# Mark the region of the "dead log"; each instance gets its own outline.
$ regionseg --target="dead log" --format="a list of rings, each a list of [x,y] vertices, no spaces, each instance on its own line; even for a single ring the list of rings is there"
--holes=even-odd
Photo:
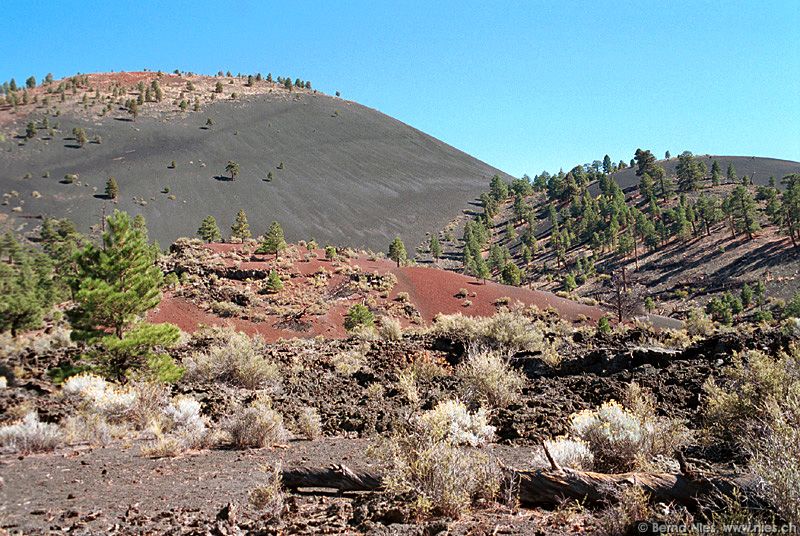
[[[624,487],[640,486],[647,492],[653,502],[675,503],[694,507],[698,506],[699,501],[722,495],[730,496],[735,490],[752,488],[755,484],[755,478],[749,475],[732,478],[724,476],[702,476],[668,473],[635,472],[616,474],[607,474],[556,467],[534,471],[522,471],[506,468],[506,482],[513,482],[521,504],[529,506],[555,506],[565,499],[573,499],[590,503],[600,503],[613,500],[616,491]],[[342,465],[333,465],[326,468],[299,468],[283,470],[283,484],[288,489],[309,488],[333,489],[342,492],[367,491],[379,491],[382,486],[380,475],[372,472],[356,472]]]

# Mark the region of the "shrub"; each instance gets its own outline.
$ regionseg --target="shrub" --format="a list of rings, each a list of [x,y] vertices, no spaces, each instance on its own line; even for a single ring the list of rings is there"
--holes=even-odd
[[[61,443],[62,437],[59,427],[55,424],[41,422],[36,412],[27,413],[21,422],[0,427],[0,445],[10,448],[14,451],[24,454],[39,452],[52,451]]]
[[[545,440],[544,445],[554,460],[562,467],[568,467],[573,469],[591,471],[594,467],[594,457],[588,445],[584,441],[571,439],[567,437],[560,437],[553,440]],[[537,453],[534,457],[533,464],[538,467],[543,467],[550,468],[550,463],[543,451]]]
[[[766,430],[757,437],[750,436],[748,450],[752,457],[751,468],[766,484],[765,494],[778,513],[786,520],[796,523],[800,521],[800,396],[795,388],[795,394],[783,400],[770,400],[766,405],[763,421],[767,423]]]
[[[401,322],[397,319],[392,317],[382,317],[380,321],[379,335],[383,340],[392,341],[398,341],[402,339],[403,333]]]
[[[145,456],[156,457],[172,457],[189,450],[205,447],[211,443],[211,435],[208,429],[208,421],[200,412],[201,408],[199,402],[189,396],[177,396],[171,402],[162,412],[167,421],[163,423],[164,429],[159,428],[159,423],[153,423],[156,427],[156,439],[142,448],[142,452]]]
[[[363,350],[354,349],[348,351],[340,352],[334,355],[332,359],[332,363],[337,373],[344,375],[351,375],[358,371],[363,364],[365,357]]]
[[[129,417],[133,411],[137,400],[137,392],[130,388],[123,388],[110,383],[100,377],[90,373],[82,373],[69,378],[64,382],[63,391],[67,394],[77,395],[86,405],[87,410],[100,415],[114,422],[122,421]]]
[[[258,510],[268,515],[273,518],[277,518],[282,514],[284,507],[285,495],[282,484],[282,464],[278,462],[271,467],[263,466],[260,468],[267,476],[265,483],[251,491],[249,497],[249,502]]]
[[[707,396],[706,401],[705,416],[711,433],[722,440],[735,442],[740,446],[747,443],[748,439],[762,436],[766,421],[761,418],[775,402],[789,401],[800,392],[800,347],[792,346],[789,352],[781,352],[774,358],[763,352],[755,350],[734,354],[732,364],[723,370],[720,380],[722,384],[710,377],[703,386]]]
[[[691,310],[685,324],[685,328],[688,335],[693,336],[707,336],[714,331],[714,324],[711,318],[700,309],[696,308]]]
[[[211,308],[212,312],[222,317],[234,317],[240,314],[241,311],[241,307],[233,303],[225,301],[216,301],[211,304]]]
[[[228,420],[224,427],[230,436],[232,444],[238,448],[260,448],[285,443],[288,439],[288,435],[285,429],[282,416],[265,401],[257,400],[251,406],[241,409]]]
[[[280,374],[278,366],[261,355],[265,350],[263,342],[258,338],[250,338],[245,333],[236,332],[230,333],[227,340],[214,343],[204,352],[196,353],[185,361],[187,379],[205,382],[220,381],[250,389],[258,389],[267,386],[275,386],[280,380]]]
[[[625,471],[644,467],[658,455],[670,456],[686,440],[686,432],[681,424],[671,419],[656,416],[653,397],[643,391],[635,384],[631,384],[627,397],[628,401],[627,408],[612,400],[595,409],[584,410],[571,416],[570,421],[571,431],[575,437],[586,442],[593,454],[596,468],[611,472]]]
[[[505,407],[518,400],[522,389],[525,384],[525,376],[511,367],[508,363],[507,357],[502,355],[497,351],[482,347],[472,346],[468,349],[466,360],[456,368],[456,375],[461,381],[465,398],[471,403],[484,404],[494,407]]]
[[[301,411],[298,418],[297,425],[299,434],[309,440],[314,440],[319,438],[322,433],[322,426],[320,417],[316,408],[310,407],[304,407]]]
[[[349,308],[344,322],[344,326],[348,331],[352,331],[358,327],[372,327],[374,324],[374,315],[364,304],[354,304]]]
[[[91,445],[97,445],[104,446],[109,444],[116,435],[123,435],[125,429],[116,427],[108,422],[106,418],[101,415],[92,413],[81,412],[75,415],[72,415],[66,418],[63,424],[64,436],[67,443],[71,445],[79,443],[87,443]]]
[[[611,325],[608,317],[604,316],[598,320],[597,327],[597,332],[603,335],[607,335],[611,333]]]
[[[490,317],[468,317],[459,313],[452,315],[438,315],[434,320],[433,333],[438,336],[467,343],[472,342],[494,347],[501,347],[510,352],[527,351],[540,351],[543,347],[544,333],[542,324],[527,317],[521,313],[503,309]]]
[[[372,451],[386,467],[383,480],[386,489],[390,494],[401,495],[409,494],[413,497],[412,510],[418,514],[440,514],[456,518],[468,510],[473,501],[478,498],[492,498],[499,492],[501,476],[499,465],[473,445],[483,445],[492,438],[493,428],[486,424],[485,413],[470,414],[462,403],[455,400],[439,403],[434,409],[417,416]]]

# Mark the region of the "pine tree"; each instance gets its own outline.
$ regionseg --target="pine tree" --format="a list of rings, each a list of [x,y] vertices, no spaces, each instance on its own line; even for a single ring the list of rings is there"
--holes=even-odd
[[[704,178],[706,170],[705,166],[702,161],[698,160],[689,152],[685,152],[678,157],[679,162],[676,169],[679,187],[682,192],[695,191],[698,187],[698,183]]]
[[[32,121],[27,123],[26,129],[26,133],[25,137],[28,139],[32,139],[32,138],[36,137],[37,131],[36,124]]]
[[[261,245],[255,252],[265,254],[275,254],[275,258],[277,259],[280,251],[286,248],[287,245],[284,238],[284,233],[280,225],[277,221],[273,221],[270,226],[267,233],[263,238]]]
[[[671,178],[667,176],[665,169],[658,165],[653,165],[650,169],[650,173],[654,181],[658,188],[658,194],[665,202],[674,192],[674,184]]]
[[[221,94],[222,92],[223,94],[224,87],[221,81],[217,81],[215,87],[215,93]]]
[[[509,187],[507,183],[498,175],[494,175],[490,182],[490,191],[491,195],[496,201],[501,202],[507,198],[509,194]]]
[[[153,248],[147,243],[146,232],[137,228],[127,213],[116,210],[106,220],[106,230],[102,238],[102,248],[89,243],[79,255],[78,262],[81,274],[75,298],[77,306],[72,313],[74,327],[85,336],[96,336],[105,333],[106,328],[112,329],[116,337],[121,338],[126,330],[142,315],[160,302],[160,289],[163,282],[163,274],[155,264]]]
[[[238,211],[235,222],[231,228],[232,232],[231,237],[239,239],[243,241],[252,237],[246,215],[243,209]]]
[[[437,260],[441,257],[442,251],[440,243],[436,234],[432,234],[429,243],[429,250],[432,257]]]
[[[105,187],[105,194],[108,199],[116,200],[119,194],[119,190],[118,185],[114,177],[113,176],[108,178]]]
[[[733,163],[729,163],[727,170],[727,176],[726,174],[727,182],[730,183],[736,183],[738,179],[735,167]]]
[[[10,234],[6,234],[0,241],[0,314],[0,332],[9,331],[15,338],[20,330],[36,328],[41,325],[42,318],[52,306],[56,298],[52,264],[47,256],[35,253],[32,249],[22,245]]]
[[[168,355],[153,354],[154,348],[170,346],[177,341],[181,330],[170,324],[149,324],[140,320],[146,312],[156,306],[161,298],[160,290],[163,284],[163,272],[155,265],[157,248],[147,243],[147,230],[137,226],[127,213],[116,211],[105,220],[107,229],[103,235],[101,248],[89,243],[78,256],[79,276],[76,281],[75,306],[69,313],[73,328],[73,337],[96,343],[87,356],[109,375],[118,380],[126,379],[130,369],[145,369],[159,380],[175,380],[183,373]]]
[[[54,267],[56,282],[62,294],[68,290],[72,292],[80,275],[77,260],[77,255],[85,245],[84,237],[77,231],[74,224],[68,219],[59,220],[51,218],[46,218],[43,223],[39,233],[39,240],[43,250],[52,262]]]
[[[706,230],[706,233],[709,237],[711,234],[710,227],[722,218],[722,211],[719,203],[717,199],[701,194],[696,203],[695,208],[696,215],[703,224]]]
[[[476,278],[481,280],[485,283],[487,279],[491,276],[491,272],[485,260],[482,255],[478,255],[475,259],[473,265],[473,274]]]
[[[221,240],[221,232],[215,218],[210,215],[204,218],[197,232],[198,236],[207,243],[217,242]]]
[[[603,172],[606,174],[610,174],[612,171],[612,163],[610,157],[606,154],[604,157],[602,166],[603,168]]]
[[[800,174],[793,174],[783,178],[782,182],[786,185],[786,189],[781,197],[781,205],[783,209],[783,215],[782,220],[785,233],[789,236],[796,249],[800,244]]]
[[[712,186],[719,186],[721,181],[722,171],[721,173],[721,168],[718,161],[714,160],[712,164],[711,173]]]
[[[407,253],[404,244],[400,238],[396,237],[392,242],[389,247],[389,258],[396,262],[398,267],[407,259]]]
[[[647,173],[643,173],[640,180],[639,186],[639,190],[640,194],[643,199],[648,200],[655,198],[655,184],[651,176]]]
[[[649,173],[653,176],[651,169],[655,164],[656,160],[655,156],[648,150],[637,149],[635,152],[635,157],[631,162],[631,166],[636,165],[637,167],[636,175],[640,176],[645,173]]]
[[[265,290],[270,293],[276,293],[283,289],[283,283],[279,275],[276,270],[270,270],[267,280],[264,286]]]
[[[229,160],[225,167],[226,172],[230,174],[231,180],[235,180],[235,178],[240,172],[240,168],[238,163]]]
[[[757,206],[755,201],[752,196],[744,186],[741,185],[736,187],[727,200],[730,214],[734,225],[738,231],[746,233],[751,241],[754,238],[753,233],[761,229],[758,220]]]
[[[503,284],[515,286],[519,286],[521,282],[522,276],[521,270],[517,267],[515,263],[508,261],[503,267],[501,273],[501,280]]]

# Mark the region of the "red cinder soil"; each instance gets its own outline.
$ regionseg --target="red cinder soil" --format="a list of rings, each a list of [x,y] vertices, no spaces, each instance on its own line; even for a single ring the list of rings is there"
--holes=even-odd
[[[149,315],[152,322],[173,322],[186,332],[192,332],[204,325],[230,326],[251,335],[257,333],[269,342],[284,338],[309,338],[319,336],[330,338],[343,338],[348,336],[343,324],[346,311],[353,303],[362,303],[369,294],[376,304],[376,315],[387,314],[394,317],[389,308],[398,306],[398,294],[408,293],[408,301],[419,313],[419,318],[413,321],[409,318],[397,317],[406,328],[413,323],[430,324],[437,314],[461,313],[467,316],[492,316],[501,305],[534,305],[543,310],[553,308],[565,319],[571,321],[585,320],[593,322],[603,316],[603,310],[558,297],[551,293],[489,282],[484,283],[458,273],[433,268],[412,266],[397,267],[393,261],[363,254],[349,258],[341,256],[336,264],[325,259],[323,250],[315,250],[312,256],[293,245],[282,258],[283,266],[279,266],[272,255],[253,255],[254,245],[216,243],[202,246],[214,254],[214,264],[229,269],[266,273],[273,269],[291,275],[291,282],[281,292],[287,297],[302,291],[309,278],[324,268],[330,275],[327,291],[347,284],[349,277],[343,267],[358,267],[362,273],[383,274],[392,273],[397,279],[397,283],[388,294],[380,296],[380,292],[354,293],[351,297],[328,299],[330,306],[323,314],[307,315],[312,324],[302,331],[283,324],[274,315],[258,322],[237,316],[223,318],[211,312],[204,300],[193,300],[168,292],[159,307]],[[239,281],[228,281],[238,286],[253,289],[250,283]],[[463,288],[467,293],[467,297],[456,297]],[[285,263],[287,258],[295,259],[287,268]]]

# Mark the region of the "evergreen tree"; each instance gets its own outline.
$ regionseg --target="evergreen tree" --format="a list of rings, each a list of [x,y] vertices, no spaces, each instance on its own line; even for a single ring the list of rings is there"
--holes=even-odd
[[[663,167],[654,164],[650,169],[650,173],[654,181],[658,188],[658,194],[665,202],[674,192],[674,184],[671,178],[667,176],[666,172]]]
[[[783,209],[783,215],[782,220],[785,233],[789,236],[793,244],[796,249],[800,243],[800,174],[792,174],[783,178],[782,182],[786,185],[786,189],[781,197],[781,205]]]
[[[223,93],[224,87],[221,81],[217,81],[215,86],[215,90],[214,91],[219,94]]]
[[[276,270],[270,270],[269,274],[264,286],[265,290],[270,293],[276,293],[283,289],[283,284],[282,280]]]
[[[239,210],[234,223],[231,228],[232,231],[231,238],[237,238],[243,241],[252,237],[246,215],[244,210]]]
[[[485,260],[482,255],[478,255],[475,259],[473,266],[473,275],[478,279],[482,280],[485,285],[486,280],[491,276],[491,272]]]
[[[676,169],[679,187],[682,192],[694,191],[698,188],[698,184],[704,178],[706,170],[705,166],[702,161],[694,157],[691,153],[687,151],[678,156],[679,161]]]
[[[751,287],[745,282],[741,290],[740,296],[741,302],[744,308],[748,308],[752,304],[753,300],[754,293]]]
[[[277,221],[273,221],[270,226],[266,235],[264,236],[261,244],[256,253],[269,254],[275,254],[276,260],[281,250],[285,249],[287,245],[284,238],[284,232],[280,225]]]
[[[136,228],[128,214],[116,210],[106,220],[106,230],[102,238],[102,248],[89,243],[79,255],[78,262],[81,274],[76,294],[76,307],[71,314],[74,319],[73,325],[81,335],[91,337],[104,334],[106,329],[111,329],[117,338],[121,338],[126,330],[146,312],[156,306],[161,298],[160,291],[163,281],[163,274],[156,265],[153,249],[147,242],[146,233]]]
[[[503,267],[501,273],[501,280],[503,284],[515,286],[519,286],[521,282],[522,276],[521,270],[517,267],[515,263],[508,261]]]
[[[636,149],[633,161],[632,159],[631,167],[635,163],[637,167],[636,174],[638,177],[646,173],[650,173],[652,177],[651,168],[655,165],[656,159],[654,155],[648,150]]]
[[[213,216],[210,215],[203,219],[197,232],[198,236],[207,243],[217,242],[221,240],[221,233],[216,220]]]
[[[733,163],[729,163],[727,170],[727,182],[733,184],[731,183],[736,183],[738,179],[735,167]]]
[[[712,186],[719,186],[721,179],[722,174],[721,169],[719,162],[715,159],[712,164],[711,173]]]
[[[668,149],[665,153],[665,159],[668,160],[671,158],[671,155],[669,150]]]
[[[38,328],[41,324],[42,319],[52,306],[56,297],[53,275],[53,266],[48,257],[20,244],[11,234],[6,234],[0,241],[0,314],[0,332],[9,331],[15,338],[20,330]]]
[[[32,139],[36,136],[37,132],[36,123],[32,121],[28,122],[28,123],[26,127],[26,133],[25,137],[28,139]]]
[[[231,180],[235,180],[235,178],[240,172],[240,168],[238,163],[229,160],[225,168],[226,172],[230,174]]]
[[[722,218],[722,211],[718,199],[701,194],[696,203],[695,207],[695,211],[698,218],[702,223],[705,228],[707,236],[711,235],[710,228]]]
[[[612,171],[612,163],[610,157],[606,154],[604,157],[602,166],[603,168],[603,172],[606,174],[610,174]]]
[[[647,173],[643,173],[640,180],[639,185],[639,190],[640,194],[643,199],[648,200],[655,198],[655,184],[651,176]]]
[[[400,237],[396,237],[392,242],[389,247],[389,258],[397,263],[398,268],[407,258],[407,253],[404,245]]]
[[[108,199],[116,200],[119,194],[119,190],[118,185],[114,177],[113,176],[108,178],[106,182],[105,189],[105,194]]]
[[[39,240],[45,253],[51,260],[55,270],[55,278],[61,293],[75,289],[80,274],[76,255],[85,247],[84,238],[76,229],[73,223],[67,219],[58,220],[51,218],[46,218],[43,223],[39,233]]]
[[[354,304],[349,308],[344,322],[344,326],[348,331],[352,331],[357,328],[362,327],[369,328],[374,325],[374,315],[364,304]]]
[[[432,257],[437,260],[441,257],[442,251],[440,243],[436,234],[432,234],[429,243],[429,250]]]
[[[490,182],[490,191],[491,195],[496,201],[501,202],[505,200],[509,195],[509,187],[507,183],[498,175],[494,175]]]
[[[751,240],[754,238],[753,233],[759,230],[760,226],[758,220],[757,206],[755,201],[750,193],[744,186],[740,185],[735,188],[728,198],[728,205],[732,220],[734,225],[738,231],[746,233]]]

